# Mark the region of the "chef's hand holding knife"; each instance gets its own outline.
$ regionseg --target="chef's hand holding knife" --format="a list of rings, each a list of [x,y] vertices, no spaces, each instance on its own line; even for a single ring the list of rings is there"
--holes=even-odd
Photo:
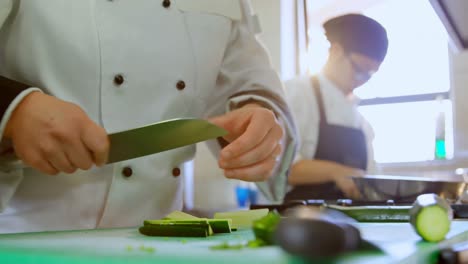
[[[284,132],[282,127],[279,123],[272,111],[256,104],[248,104],[243,107],[232,111],[224,115],[210,119],[211,122],[227,130],[228,134],[224,138],[229,144],[222,149],[218,163],[227,178],[236,179],[247,181],[263,181],[271,176],[282,151],[281,140]]]
[[[79,169],[88,170],[94,165],[101,166],[105,164],[109,153],[109,140],[105,130],[91,120],[83,110],[77,105],[40,92],[32,92],[23,99],[15,109],[6,126],[4,137],[12,140],[16,155],[25,163],[35,169],[47,174],[54,175],[60,172],[72,173]]]
[[[16,156],[29,166],[47,174],[54,175],[61,172],[72,173],[79,169],[88,170],[94,165],[101,166],[107,162],[110,145],[107,133],[104,129],[92,121],[82,109],[77,105],[40,92],[33,92],[28,95],[17,105],[6,126],[4,137],[12,140]],[[218,117],[214,117],[210,121],[230,132],[223,138],[229,143],[220,153],[219,165],[225,172],[225,177],[249,181],[262,181],[271,176],[282,150],[280,141],[283,135],[283,130],[272,111],[255,104],[248,104],[243,107]]]

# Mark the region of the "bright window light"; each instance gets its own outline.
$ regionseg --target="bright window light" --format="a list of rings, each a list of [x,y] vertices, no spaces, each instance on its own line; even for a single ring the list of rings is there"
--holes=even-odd
[[[387,30],[389,39],[389,48],[387,56],[380,69],[368,83],[356,90],[356,95],[362,99],[385,98],[417,95],[421,95],[446,92],[450,90],[448,36],[441,22],[427,0],[383,0],[366,9],[363,13],[379,21]],[[446,159],[453,158],[453,136],[452,105],[451,100],[444,100],[443,105],[435,100],[433,101],[407,101],[399,103],[371,104],[359,108],[364,117],[368,120],[375,132],[374,149],[376,161],[380,163],[414,162],[435,160],[435,139],[436,115],[443,109],[445,116],[445,137]],[[307,59],[309,63],[309,71],[313,73],[318,72],[323,66],[327,58],[329,45],[324,36],[321,25],[311,25],[309,32],[310,45]]]
[[[361,106],[359,110],[366,118],[372,126],[375,136],[373,143],[375,152],[375,158],[378,163],[412,162],[434,160],[435,158],[435,147],[436,119],[440,111],[445,112],[445,142],[447,159],[453,158],[452,103],[448,100],[444,100],[441,105],[438,101],[404,103]]]
[[[399,1],[392,0],[366,10],[364,14],[377,20],[386,28],[389,39],[389,48],[387,56],[380,69],[368,83],[356,90],[356,94],[363,99],[371,98],[422,94],[449,91],[449,66],[447,34],[442,24],[428,1],[424,0]]]

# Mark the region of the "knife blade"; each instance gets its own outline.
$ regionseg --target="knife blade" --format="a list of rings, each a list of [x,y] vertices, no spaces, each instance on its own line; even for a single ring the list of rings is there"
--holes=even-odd
[[[110,146],[109,155],[107,163],[108,164],[149,155],[193,144],[226,135],[227,131],[203,119],[179,118],[164,121],[132,129],[109,134]],[[14,156],[6,156],[0,158],[0,171],[9,171],[29,167]]]
[[[120,161],[132,159],[173,149],[193,144],[226,135],[227,131],[220,127],[201,119],[172,119],[142,127],[121,132],[115,133],[109,135],[110,143],[110,149],[108,163],[112,163]]]

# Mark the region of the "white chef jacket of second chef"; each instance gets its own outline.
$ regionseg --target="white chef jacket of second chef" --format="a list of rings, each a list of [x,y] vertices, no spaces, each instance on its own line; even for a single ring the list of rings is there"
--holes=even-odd
[[[298,152],[295,158],[296,162],[300,160],[314,158],[319,138],[320,113],[316,97],[312,87],[310,75],[303,75],[285,82],[285,90],[286,98],[294,117],[298,129],[300,145],[297,150]],[[368,173],[375,173],[377,169],[375,165],[372,142],[374,138],[374,133],[371,126],[357,110],[358,98],[344,95],[342,91],[331,82],[323,73],[317,74],[321,86],[321,90],[326,117],[329,124],[338,125],[363,130],[366,141],[367,157],[368,157],[367,168]]]
[[[3,76],[38,87],[45,92],[80,105],[93,120],[104,127],[108,133],[124,130],[164,120],[182,117],[208,117],[225,113],[228,109],[245,100],[256,99],[271,106],[285,125],[285,143],[282,163],[276,167],[276,175],[267,182],[259,184],[271,199],[280,200],[284,195],[286,184],[285,173],[294,154],[293,130],[286,110],[274,97],[282,94],[281,82],[271,67],[268,56],[240,15],[240,2],[235,0],[165,0],[117,0],[50,0],[46,1],[28,0],[0,0],[0,15],[7,16],[0,31],[1,70]],[[0,172],[0,233],[47,230],[80,229],[102,227],[139,226],[144,219],[159,218],[172,211],[182,209],[182,178],[185,172],[184,164],[194,158],[195,145],[68,175],[48,176],[31,169]],[[15,104],[29,91],[25,91],[12,103],[1,121],[0,137]],[[260,88],[264,93],[238,95],[231,98],[233,94]],[[123,76],[123,83],[113,81],[117,75]],[[2,141],[4,150],[8,142]],[[125,167],[127,177],[123,176]]]

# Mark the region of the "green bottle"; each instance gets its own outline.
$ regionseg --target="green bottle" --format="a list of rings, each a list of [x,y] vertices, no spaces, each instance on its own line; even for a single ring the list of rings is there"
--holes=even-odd
[[[439,109],[440,109],[436,119],[436,123],[435,144],[435,159],[438,160],[445,160],[446,158],[446,148],[445,127],[445,113],[443,107],[443,103],[442,98],[437,98],[437,100],[439,104]]]

